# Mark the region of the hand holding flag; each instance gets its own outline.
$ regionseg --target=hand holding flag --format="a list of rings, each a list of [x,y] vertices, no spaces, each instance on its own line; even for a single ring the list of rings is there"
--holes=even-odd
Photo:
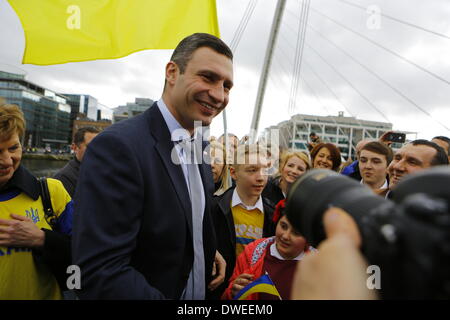
[[[271,279],[267,273],[266,273],[260,277],[246,286],[235,295],[233,299],[236,300],[244,300],[250,295],[254,293],[266,293],[278,296],[281,301],[281,297],[279,293]]]

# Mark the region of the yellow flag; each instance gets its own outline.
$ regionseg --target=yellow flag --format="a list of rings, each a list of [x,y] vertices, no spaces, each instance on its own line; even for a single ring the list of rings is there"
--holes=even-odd
[[[181,39],[193,33],[200,32],[209,33],[219,37],[219,32],[215,0],[8,0],[20,19],[24,28],[26,44],[23,63],[44,65],[100,59],[111,59],[123,57],[137,51],[148,49],[174,49]]]

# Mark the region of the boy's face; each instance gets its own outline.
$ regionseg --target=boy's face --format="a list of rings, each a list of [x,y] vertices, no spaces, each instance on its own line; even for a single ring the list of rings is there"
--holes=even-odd
[[[245,157],[245,164],[240,164],[234,165],[230,168],[230,172],[231,176],[235,181],[237,187],[241,194],[244,194],[249,197],[259,197],[263,190],[266,185],[268,178],[267,169],[268,171],[268,161],[266,155],[260,155],[253,153]]]
[[[386,179],[387,171],[387,163],[386,156],[367,150],[361,150],[359,160],[359,165],[360,173],[364,183],[371,185],[376,185],[383,184]]]

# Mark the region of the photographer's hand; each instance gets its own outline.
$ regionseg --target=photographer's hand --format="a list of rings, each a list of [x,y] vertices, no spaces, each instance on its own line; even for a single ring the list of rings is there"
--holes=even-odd
[[[390,147],[392,143],[393,142],[389,140],[388,137],[391,134],[395,132],[393,131],[388,131],[384,133],[379,139],[380,142],[385,144],[386,146]]]
[[[327,238],[319,245],[317,253],[310,254],[301,261],[298,265],[294,281],[292,295],[292,299],[329,299],[333,300],[350,299],[377,299],[376,293],[366,287],[367,276],[366,272],[367,264],[359,250],[361,240],[359,232],[355,222],[351,216],[341,209],[337,208],[331,208],[324,214],[324,225]]]

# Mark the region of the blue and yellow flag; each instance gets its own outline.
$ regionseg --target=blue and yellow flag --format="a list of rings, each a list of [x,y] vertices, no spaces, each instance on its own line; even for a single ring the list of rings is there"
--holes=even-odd
[[[249,284],[237,293],[233,300],[244,300],[250,295],[254,293],[266,293],[271,294],[277,296],[281,299],[281,297],[278,291],[267,273],[265,274]]]
[[[45,65],[100,59],[113,59],[123,57],[137,51],[148,49],[174,49],[181,39],[193,33],[200,32],[209,33],[219,37],[219,32],[215,0],[56,0],[8,0],[20,19],[25,33],[26,42],[23,63]]]

